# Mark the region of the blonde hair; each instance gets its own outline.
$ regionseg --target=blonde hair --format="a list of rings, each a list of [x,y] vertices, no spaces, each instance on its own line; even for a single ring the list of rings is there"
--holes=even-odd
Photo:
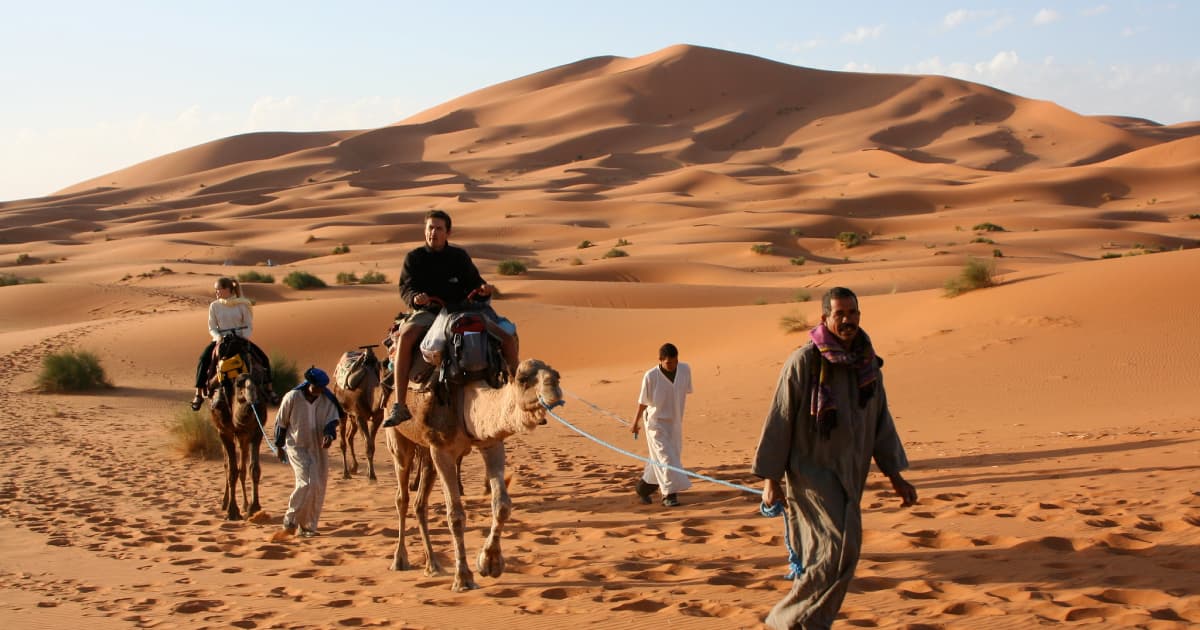
[[[241,298],[243,296],[240,283],[236,279],[229,277],[221,277],[215,282],[219,288],[224,288],[229,290],[237,297]]]

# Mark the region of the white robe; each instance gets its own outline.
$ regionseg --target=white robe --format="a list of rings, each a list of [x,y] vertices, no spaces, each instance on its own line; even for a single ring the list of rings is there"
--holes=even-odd
[[[686,395],[692,393],[692,381],[689,364],[678,363],[674,382],[667,378],[657,365],[644,374],[637,404],[646,406],[644,424],[649,459],[682,469],[682,424],[686,399]],[[690,478],[683,473],[647,462],[642,476],[643,482],[658,485],[663,496],[691,488]]]
[[[285,526],[297,526],[310,531],[316,531],[324,499],[328,476],[328,450],[322,447],[322,439],[324,428],[329,422],[338,419],[337,409],[329,398],[321,393],[314,402],[309,402],[301,390],[292,390],[285,395],[279,406],[275,424],[287,428],[285,447],[289,462],[295,474],[295,484],[283,522]]]

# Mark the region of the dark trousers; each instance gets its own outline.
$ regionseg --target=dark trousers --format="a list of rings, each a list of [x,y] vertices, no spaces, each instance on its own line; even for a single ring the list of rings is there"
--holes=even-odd
[[[218,343],[214,341],[207,345],[199,358],[197,367],[195,387],[202,389],[207,387],[208,381],[212,378],[215,350]],[[268,377],[271,373],[269,358],[262,349],[252,342],[247,341],[247,345],[254,360],[263,366]]]

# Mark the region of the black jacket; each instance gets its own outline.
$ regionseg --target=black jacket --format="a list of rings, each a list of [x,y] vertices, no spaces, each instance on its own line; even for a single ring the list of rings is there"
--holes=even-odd
[[[436,303],[418,307],[412,300],[419,292],[442,299],[448,306],[463,302],[469,293],[485,283],[469,255],[464,249],[447,244],[441,252],[435,252],[427,246],[417,247],[406,255],[399,282],[402,299],[412,310],[433,309],[440,308]]]

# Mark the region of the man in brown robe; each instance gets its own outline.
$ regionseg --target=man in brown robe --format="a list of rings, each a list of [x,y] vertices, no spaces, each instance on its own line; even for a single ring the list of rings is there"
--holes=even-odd
[[[916,489],[899,474],[908,467],[908,461],[887,404],[879,360],[866,333],[859,328],[860,314],[856,295],[848,289],[836,286],[823,296],[821,322],[810,334],[810,342],[792,353],[782,369],[755,456],[752,473],[764,479],[763,502],[768,507],[784,501],[789,538],[803,565],[786,596],[773,608],[765,623],[774,628],[803,629],[828,629],[832,625],[852,579],[862,546],[861,501],[872,458],[908,507],[917,501]]]

